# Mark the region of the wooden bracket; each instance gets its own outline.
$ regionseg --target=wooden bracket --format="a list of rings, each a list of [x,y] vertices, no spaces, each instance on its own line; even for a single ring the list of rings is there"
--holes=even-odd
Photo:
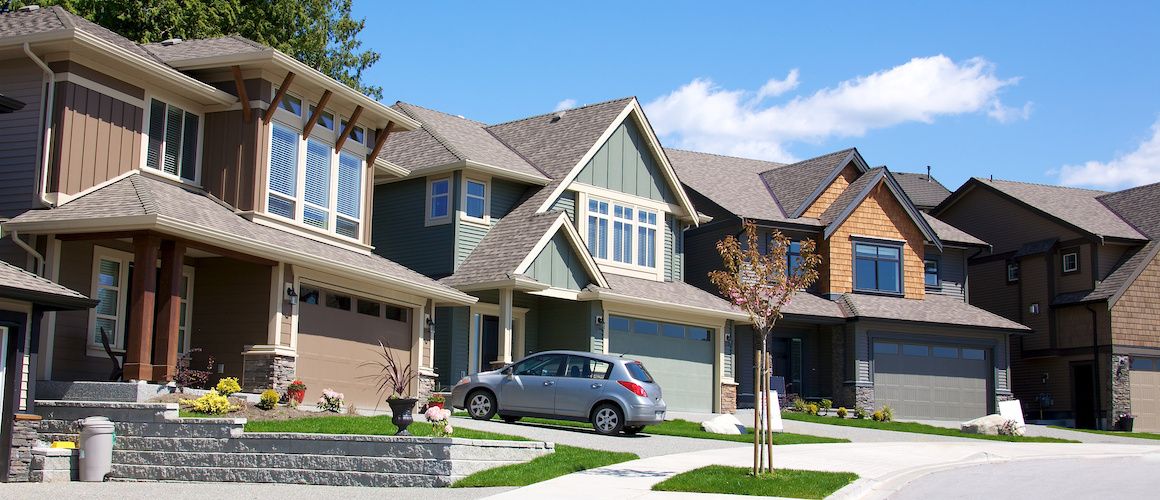
[[[310,116],[303,130],[303,136],[308,137],[320,118],[320,116],[328,102],[332,94],[331,90],[326,90],[322,95],[314,111]]]
[[[391,131],[394,126],[394,122],[388,122],[388,125],[384,128],[376,131],[376,140],[374,148],[367,157],[367,164],[372,165],[378,156],[388,137]]]
[[[243,79],[240,66],[236,65],[232,67],[234,79],[238,95],[242,108],[244,122],[249,123],[251,119],[251,112],[252,112]]]
[[[357,106],[342,131],[336,142],[335,149],[336,151],[341,150],[345,142],[349,137],[353,130],[363,110],[363,106]]]
[[[295,76],[294,72],[288,72],[280,86],[278,91],[267,109],[263,118],[264,123],[269,123],[289,88]]]

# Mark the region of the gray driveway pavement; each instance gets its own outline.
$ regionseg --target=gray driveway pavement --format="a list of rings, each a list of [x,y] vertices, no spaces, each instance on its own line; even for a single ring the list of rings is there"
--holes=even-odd
[[[0,484],[0,500],[57,499],[116,500],[148,500],[207,497],[237,499],[319,500],[340,498],[346,500],[396,498],[411,500],[464,500],[481,498],[509,491],[514,488],[375,488],[241,483],[178,483],[126,482],[84,483],[75,482],[71,483],[14,483]]]
[[[590,428],[576,428],[524,423],[509,424],[497,421],[478,421],[463,417],[452,417],[454,426],[490,432],[521,436],[529,439],[545,441],[572,446],[610,451],[634,453],[643,458],[711,449],[716,449],[748,446],[744,443],[706,439],[700,439],[647,434],[647,427],[643,433],[635,436],[606,436],[600,435]]]
[[[1099,458],[1023,461],[974,465],[931,474],[912,481],[890,496],[893,500],[960,499],[974,499],[978,498],[1031,500],[1038,499],[1101,499],[1113,496],[1121,498],[1156,498],[1160,491],[1160,481],[1154,477],[1160,466],[1160,455],[1147,455],[1143,457],[1119,458]]]

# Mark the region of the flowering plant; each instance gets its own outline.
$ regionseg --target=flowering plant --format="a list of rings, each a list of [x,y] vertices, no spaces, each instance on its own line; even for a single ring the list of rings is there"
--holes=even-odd
[[[450,423],[449,419],[452,413],[450,410],[432,406],[423,414],[432,427],[432,434],[437,437],[445,437],[450,436],[453,432],[453,428]]]
[[[287,399],[287,403],[293,407],[302,402],[304,398],[307,387],[301,380],[295,379],[287,388],[286,393]]]
[[[180,400],[180,404],[195,412],[213,415],[222,415],[234,411],[238,411],[240,408],[230,402],[226,396],[220,394],[214,389],[210,389],[209,392],[196,399],[191,400],[187,399]]]
[[[343,405],[344,395],[329,388],[323,390],[317,405],[320,411],[341,412]]]

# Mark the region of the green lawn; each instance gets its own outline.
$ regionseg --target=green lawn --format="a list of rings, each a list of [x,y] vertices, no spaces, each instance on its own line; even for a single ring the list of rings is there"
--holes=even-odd
[[[282,420],[266,420],[248,421],[245,426],[245,432],[283,432],[337,434],[394,435],[397,429],[391,422],[391,416],[340,416],[336,415]],[[460,428],[454,430],[454,437],[477,439],[507,440],[524,441],[526,438]],[[431,425],[422,421],[418,421],[407,428],[413,436],[432,436]]]
[[[824,424],[905,432],[999,441],[1022,442],[1076,443],[1080,441],[1046,437],[1026,437],[987,435],[964,433],[957,429],[941,427],[918,423],[893,421],[889,422],[878,422],[868,419],[853,419],[824,416],[811,415],[803,413],[783,412],[781,417],[786,420],[790,420]]]
[[[454,483],[451,487],[479,487],[524,486],[583,470],[610,465],[639,458],[636,454],[601,451],[562,445],[556,445],[554,453],[539,457],[529,462],[498,467],[474,473]]]
[[[746,443],[753,443],[752,428],[747,428],[747,434],[739,435],[725,435],[709,433],[701,430],[699,423],[682,420],[668,420],[661,424],[647,426],[641,434],[662,435],[731,441]],[[789,433],[774,433],[774,445],[828,443],[845,443],[849,440]],[[519,421],[528,423],[583,428],[591,428],[591,423],[573,421],[527,417]]]
[[[811,471],[787,469],[777,469],[774,473],[753,477],[749,468],[713,465],[679,474],[657,484],[651,488],[657,491],[669,491],[782,497],[814,499],[822,499],[858,479],[859,475],[852,473]]]
[[[1134,432],[1112,431],[1102,430],[1086,429],[1072,428],[1060,426],[1048,426],[1057,429],[1090,433],[1130,438],[1160,440],[1160,433]]]

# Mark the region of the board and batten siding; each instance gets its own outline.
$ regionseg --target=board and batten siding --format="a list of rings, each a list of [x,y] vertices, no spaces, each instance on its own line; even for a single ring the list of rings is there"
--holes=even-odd
[[[466,372],[468,360],[470,322],[470,312],[468,307],[437,307],[436,311],[435,338],[435,369],[438,375],[438,384],[443,387],[450,387]]]
[[[634,121],[625,119],[615,131],[583,168],[574,181],[663,202],[676,203],[676,199],[662,173],[659,165]]]
[[[135,169],[140,165],[144,112],[141,108],[71,82],[57,82],[53,115],[55,123],[49,190],[73,195]]]
[[[259,187],[266,171],[265,162],[258,159],[265,157],[264,138],[265,127],[259,119],[246,123],[240,110],[208,113],[204,117],[203,148],[201,161],[202,173],[201,182],[206,191],[241,211],[257,210],[260,205]]]
[[[927,286],[925,291],[930,294],[949,296],[965,300],[964,292],[966,283],[965,260],[965,250],[960,248],[945,247],[940,255],[933,246],[926,246],[925,259],[934,259],[938,261],[939,286],[935,287]]]
[[[576,254],[564,233],[558,231],[535,259],[528,270],[528,274],[539,282],[547,284],[553,287],[574,290],[581,290],[589,284],[587,273],[582,266],[580,257]]]
[[[673,214],[666,214],[665,227],[664,226],[665,280],[672,282],[679,282],[684,281],[684,233],[679,222]]]
[[[425,275],[438,278],[451,274],[454,262],[454,227],[450,223],[426,227],[424,214],[426,205],[425,195],[426,179],[420,178],[375,186],[373,202],[372,231],[371,239],[376,253]]]
[[[37,188],[37,176],[40,170],[37,157],[38,145],[41,139],[41,100],[44,87],[43,74],[39,68],[27,59],[0,61],[4,68],[0,75],[0,94],[24,103],[24,107],[14,112],[2,115],[0,122],[0,217],[13,217],[34,207]]]

